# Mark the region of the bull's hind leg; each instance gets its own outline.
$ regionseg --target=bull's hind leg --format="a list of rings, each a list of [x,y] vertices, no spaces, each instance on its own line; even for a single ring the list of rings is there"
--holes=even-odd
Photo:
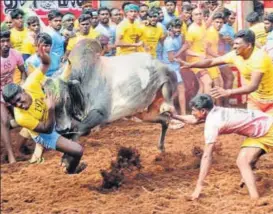
[[[170,117],[168,113],[166,112],[159,114],[159,111],[156,112],[154,111],[150,112],[144,112],[136,115],[136,116],[146,122],[155,123],[160,123],[161,125],[161,132],[158,144],[158,149],[162,152],[166,151],[165,150],[165,138],[167,131]]]
[[[147,112],[143,112],[136,115],[135,116],[141,119],[146,122],[156,123],[160,123],[162,128],[158,144],[159,151],[160,150],[162,153],[165,149],[165,145],[164,147],[166,133],[168,128],[170,117],[168,112],[166,112],[160,113],[160,109],[164,100],[163,96],[162,96],[161,92],[159,92],[156,97],[156,98],[153,102],[148,108],[148,110]]]

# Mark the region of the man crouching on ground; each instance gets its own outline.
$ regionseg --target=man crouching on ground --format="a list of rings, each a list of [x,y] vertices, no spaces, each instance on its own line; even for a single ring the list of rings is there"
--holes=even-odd
[[[60,136],[55,130],[55,104],[57,100],[50,92],[46,94],[43,92],[42,85],[45,79],[45,74],[50,66],[50,58],[45,50],[48,45],[41,39],[38,43],[38,53],[41,59],[42,63],[39,69],[37,69],[29,75],[22,87],[12,83],[5,86],[3,90],[3,97],[5,101],[15,107],[14,110],[15,121],[21,126],[28,129],[33,140],[38,143],[49,149],[53,149],[64,153],[68,156],[65,167],[68,174],[80,173],[86,166],[82,164],[79,165],[83,152],[82,146],[77,143]]]
[[[196,187],[191,197],[191,200],[198,199],[203,188],[205,178],[208,173],[212,163],[212,155],[218,135],[234,133],[248,137],[243,142],[237,159],[237,163],[242,177],[248,189],[251,198],[256,199],[260,197],[256,187],[254,174],[252,168],[258,160],[260,156],[268,152],[273,149],[273,117],[258,110],[226,108],[214,106],[211,96],[204,94],[200,94],[193,98],[190,103],[192,110],[192,115],[173,115],[172,117],[189,124],[194,124],[205,121],[204,135],[205,137],[205,147],[201,162],[200,172]]]

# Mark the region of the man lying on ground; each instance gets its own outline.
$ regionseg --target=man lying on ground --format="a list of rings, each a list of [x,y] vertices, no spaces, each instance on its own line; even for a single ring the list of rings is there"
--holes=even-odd
[[[33,140],[38,143],[49,149],[53,149],[65,153],[67,157],[65,164],[66,170],[68,174],[78,173],[86,167],[83,164],[79,165],[83,153],[83,149],[81,145],[65,138],[59,135],[55,130],[55,104],[57,100],[56,97],[49,92],[45,95],[42,88],[42,84],[45,79],[45,75],[50,65],[50,59],[49,55],[46,51],[47,45],[45,41],[42,39],[38,41],[38,51],[41,61],[40,68],[35,70],[34,72],[29,75],[22,87],[12,83],[5,86],[3,90],[3,99],[14,107],[14,116],[17,123],[21,126],[28,129]]]
[[[273,117],[258,110],[226,108],[214,106],[213,101],[211,96],[204,94],[199,94],[191,100],[190,105],[192,109],[192,115],[172,115],[173,118],[189,124],[196,124],[205,120],[204,137],[205,135],[205,147],[201,162],[200,172],[196,187],[191,197],[191,200],[198,199],[203,188],[205,178],[208,174],[212,161],[212,155],[218,135],[234,133],[248,137],[243,142],[237,159],[237,163],[242,177],[248,189],[251,198],[256,199],[260,197],[256,187],[254,174],[252,170],[261,155],[273,150]]]

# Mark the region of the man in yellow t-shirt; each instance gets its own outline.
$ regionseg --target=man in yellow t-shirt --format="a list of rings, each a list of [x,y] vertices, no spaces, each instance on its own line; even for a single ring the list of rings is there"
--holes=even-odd
[[[138,10],[138,6],[133,4],[129,4],[125,6],[124,11],[126,15],[126,19],[124,20],[117,26],[116,31],[116,41],[115,46],[116,44],[117,50],[116,55],[123,55],[132,53],[138,51],[138,48],[143,47],[144,42],[140,41],[140,37],[142,36],[142,30],[140,25],[136,23],[137,14]]]
[[[206,32],[206,27],[204,23],[201,9],[197,8],[192,11],[192,16],[193,22],[188,29],[188,31],[186,35],[186,40],[189,46],[190,46],[189,50],[197,56],[199,56],[200,57],[188,56],[187,58],[187,62],[196,62],[201,60],[205,58],[206,56],[206,44],[205,40]],[[196,76],[198,80],[199,84],[199,92],[197,93],[209,93],[212,86],[212,81],[206,69],[198,69],[194,68],[196,69],[192,69]]]
[[[188,30],[187,23],[191,17],[192,15],[192,9],[191,5],[185,4],[182,7],[181,12],[181,16],[180,16],[183,23],[181,28],[181,32],[184,37],[185,40],[186,36]]]
[[[206,68],[215,66],[220,65],[229,64],[234,64],[239,70],[246,84],[241,87],[235,89],[231,89],[225,90],[223,88],[217,87],[212,89],[211,94],[214,98],[227,97],[238,94],[249,94],[247,103],[249,109],[257,109],[269,114],[273,115],[273,65],[270,56],[265,52],[255,47],[255,35],[253,31],[249,30],[241,30],[235,35],[234,46],[233,45],[234,50],[227,54],[223,56],[211,59],[207,59],[199,62],[193,63],[189,63],[183,62],[183,67],[188,68],[194,67],[201,68]]]
[[[67,173],[71,174],[80,172],[83,168],[81,170],[78,166],[83,153],[83,147],[77,143],[67,139],[58,134],[55,130],[55,106],[57,101],[56,97],[49,93],[45,95],[42,88],[42,84],[45,79],[45,74],[50,66],[50,58],[44,49],[46,48],[42,41],[38,41],[38,52],[42,62],[41,67],[30,74],[22,87],[13,83],[6,85],[3,90],[3,97],[5,101],[14,107],[14,116],[17,123],[24,128],[28,129],[32,138],[35,142],[44,146],[45,148],[57,150],[64,153],[69,156],[70,160],[66,166]]]
[[[163,29],[159,26],[157,25],[158,17],[158,12],[154,10],[149,10],[147,15],[148,21],[149,22],[148,25],[143,25],[142,28],[143,33],[141,37],[140,36],[140,40],[144,42],[144,45],[146,49],[145,51],[149,53],[155,58],[156,58],[156,52],[157,46],[160,41],[162,44],[165,36],[164,35]]]
[[[211,27],[209,27],[206,33],[206,54],[207,58],[211,58],[218,57],[219,55],[218,51],[219,45],[219,32],[224,22],[224,17],[222,13],[215,13],[213,17],[212,18],[213,22]],[[208,72],[213,82],[213,87],[223,87],[223,80],[219,69],[217,65],[214,67],[208,68]],[[216,102],[217,105],[221,105],[221,99],[217,99]]]
[[[99,37],[99,33],[96,31],[92,29],[91,30],[90,16],[86,14],[83,14],[78,18],[79,22],[79,32],[75,34],[77,35],[74,37],[69,39],[68,44],[66,48],[66,52],[64,57],[64,61],[67,59],[71,51],[78,42],[83,39],[87,38],[91,39],[95,39]]]
[[[28,30],[29,30],[27,38],[23,41],[22,47],[22,51],[21,51],[23,55],[24,61],[30,57],[32,55],[36,53],[36,49],[35,40],[37,36],[40,31],[40,22],[38,17],[36,16],[29,16],[27,20]]]
[[[250,24],[250,28],[249,29],[253,31],[255,35],[256,41],[255,43],[258,48],[260,48],[265,45],[267,37],[267,34],[264,27],[264,23],[262,22],[260,22],[259,14],[256,12],[252,12],[246,17],[246,21]]]
[[[11,33],[10,40],[12,47],[13,48],[19,52],[22,53],[22,45],[24,40],[26,39],[28,31],[25,27],[24,29],[24,23],[23,21],[24,13],[22,10],[18,9],[13,9],[10,14],[12,21],[13,27],[10,31]],[[21,74],[19,70],[17,69],[15,72],[14,77],[14,79],[13,77],[15,83],[19,83],[21,80]]]

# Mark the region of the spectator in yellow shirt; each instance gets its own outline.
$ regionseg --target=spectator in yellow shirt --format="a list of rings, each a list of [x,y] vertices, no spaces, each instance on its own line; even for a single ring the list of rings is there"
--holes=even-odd
[[[79,32],[75,34],[77,35],[74,37],[69,39],[64,58],[64,62],[67,59],[71,51],[78,42],[83,39],[87,38],[91,39],[95,39],[100,35],[95,30],[91,29],[90,15],[84,14],[83,14],[78,18],[79,22]]]
[[[22,45],[24,40],[26,39],[28,31],[24,26],[23,18],[24,16],[24,12],[20,9],[15,9],[11,11],[10,15],[12,19],[13,28],[12,28],[10,32],[11,32],[10,40],[12,47],[13,48],[19,52],[22,53]],[[19,83],[21,80],[21,74],[19,70],[17,68],[14,74],[14,81],[15,83]]]
[[[137,52],[138,48],[143,47],[144,42],[140,41],[140,37],[142,36],[142,31],[140,26],[139,23],[136,23],[137,14],[139,9],[137,5],[133,4],[129,4],[125,6],[124,10],[126,15],[126,19],[120,23],[117,27],[116,32],[116,43],[117,50],[116,55],[122,55]]]
[[[254,32],[256,41],[255,44],[258,48],[260,48],[265,45],[267,37],[267,34],[264,27],[264,23],[262,22],[260,22],[259,14],[256,12],[252,12],[247,15],[246,20],[250,25],[250,28],[248,28]]]
[[[40,31],[40,22],[37,16],[29,16],[27,20],[28,29],[29,31],[27,36],[22,45],[22,52],[24,60],[24,61],[32,55],[36,53],[36,48],[35,41],[37,36]]]
[[[143,33],[140,39],[140,40],[144,42],[144,47],[145,45],[146,49],[145,51],[149,53],[155,58],[156,58],[156,51],[158,43],[161,42],[161,44],[163,44],[165,36],[164,35],[163,29],[158,25],[157,26],[158,18],[159,13],[155,10],[151,9],[150,11],[149,9],[147,16],[148,20],[148,24],[142,27]]]
[[[206,57],[208,58],[212,58],[220,56],[218,52],[219,43],[220,35],[219,37],[219,32],[221,29],[224,23],[224,15],[221,13],[215,13],[213,17],[213,19],[212,26],[208,28],[206,36]],[[213,87],[223,87],[223,80],[219,69],[217,65],[214,67],[208,68],[208,72],[213,82]],[[215,103],[219,106],[222,105],[221,99],[217,99]]]
[[[182,25],[181,32],[184,37],[184,40],[186,35],[188,29],[188,25],[187,27],[189,21],[190,21],[192,14],[192,9],[191,5],[187,4],[184,4],[182,7],[181,13],[180,17],[183,23]]]
[[[189,26],[188,31],[186,35],[186,41],[190,48],[188,49],[198,57],[188,56],[187,59],[188,62],[196,62],[201,60],[205,58],[206,56],[206,26],[203,20],[203,17],[201,9],[197,8],[192,11],[192,15],[193,23]],[[198,69],[194,68],[196,69],[192,69],[196,76],[198,80],[199,84],[199,89],[198,93],[209,93],[211,89],[212,85],[212,81],[206,69]]]

